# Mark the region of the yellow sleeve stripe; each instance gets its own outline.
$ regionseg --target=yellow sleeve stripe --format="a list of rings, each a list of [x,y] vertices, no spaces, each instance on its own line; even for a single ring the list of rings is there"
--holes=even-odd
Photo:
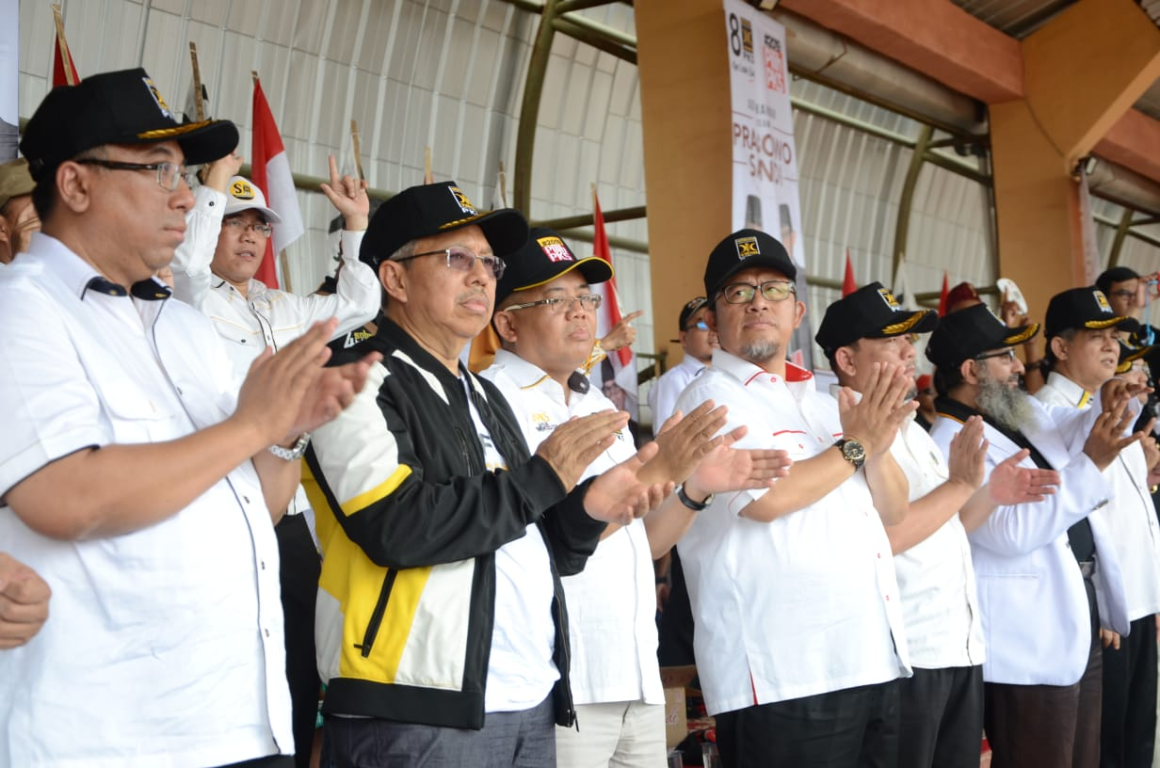
[[[345,502],[341,506],[342,511],[345,516],[350,516],[364,509],[394,492],[411,473],[410,467],[400,464],[397,469],[382,483],[376,487],[364,492]]]

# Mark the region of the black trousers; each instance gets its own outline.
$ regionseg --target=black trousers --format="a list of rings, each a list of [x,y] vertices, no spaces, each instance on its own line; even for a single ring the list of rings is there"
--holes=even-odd
[[[1103,699],[1100,765],[1104,768],[1151,768],[1155,741],[1157,685],[1157,649],[1155,616],[1149,615],[1132,622],[1129,635],[1123,639],[1119,651],[1107,646],[1103,651]]]
[[[721,713],[716,716],[718,746],[724,768],[893,768],[897,763],[899,745],[900,693],[897,681],[843,690]]]
[[[286,672],[290,690],[292,709],[292,730],[295,743],[295,768],[309,768],[317,715],[320,688],[314,642],[315,609],[321,565],[319,556],[309,532],[308,523],[303,515],[287,515],[275,527],[281,558],[280,577],[286,649]]]
[[[1092,640],[1087,668],[1080,682],[1070,686],[985,684],[984,701],[985,730],[993,752],[991,768],[1097,768],[1099,761],[1103,655],[1098,633],[1099,623],[1094,586],[1085,578],[1092,623]]]
[[[981,666],[934,669],[915,668],[913,677],[899,680],[901,702],[899,768],[979,768],[983,724],[983,679]]]

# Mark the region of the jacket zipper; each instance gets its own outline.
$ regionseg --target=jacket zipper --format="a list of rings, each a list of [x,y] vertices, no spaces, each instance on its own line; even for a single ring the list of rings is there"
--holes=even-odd
[[[576,714],[570,682],[571,667],[570,650],[570,633],[567,619],[564,612],[564,598],[561,583],[551,551],[550,545],[540,523],[536,524],[548,550],[550,567],[553,580],[553,589],[555,597],[555,610],[564,660],[565,670],[561,670],[561,681],[563,685],[569,723],[566,727],[572,727],[576,722]]]
[[[391,569],[387,573],[375,607],[369,620],[362,644],[354,646],[360,649],[362,657],[368,658],[381,625],[391,591],[398,571]]]

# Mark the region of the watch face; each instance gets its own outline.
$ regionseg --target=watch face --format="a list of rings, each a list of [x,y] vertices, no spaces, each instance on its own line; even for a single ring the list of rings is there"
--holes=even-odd
[[[865,450],[861,443],[855,440],[849,439],[842,444],[842,451],[845,458],[855,464],[861,464],[865,459]]]

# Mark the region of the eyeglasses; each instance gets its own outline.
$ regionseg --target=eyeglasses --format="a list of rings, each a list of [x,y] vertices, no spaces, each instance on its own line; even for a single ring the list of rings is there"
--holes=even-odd
[[[157,182],[165,191],[172,192],[177,189],[182,180],[189,186],[192,186],[194,175],[187,172],[183,166],[168,162],[151,163],[147,164],[106,160],[98,158],[82,158],[75,161],[79,164],[86,165],[93,165],[112,170],[141,171],[156,171]]]
[[[446,256],[446,263],[449,268],[459,271],[470,272],[474,267],[476,260],[480,261],[494,279],[499,280],[505,271],[506,265],[502,258],[492,255],[479,256],[464,248],[454,247],[446,249],[421,253],[396,259],[395,262],[402,262],[426,256],[442,254]]]
[[[690,325],[684,330],[689,331],[694,330],[708,331],[709,329],[708,325],[703,321],[698,321]]]
[[[249,223],[239,218],[232,218],[223,220],[223,226],[227,226],[234,230],[236,235],[240,236],[250,230],[267,238],[271,236],[273,231],[273,226],[266,223]]]
[[[1007,348],[1002,350],[983,354],[976,356],[974,359],[978,361],[985,361],[985,360],[998,358],[1000,359],[1005,358],[1009,362],[1014,362],[1016,359],[1016,354],[1014,348]]]
[[[1128,300],[1133,300],[1137,298],[1137,290],[1118,289],[1120,290],[1110,291],[1108,295],[1112,297],[1116,297]]]
[[[548,306],[552,315],[559,315],[571,310],[577,301],[584,311],[591,312],[599,308],[602,302],[602,296],[595,294],[586,294],[573,297],[560,297],[541,300],[508,306],[505,310],[511,311],[540,306]]]
[[[767,300],[773,302],[781,301],[797,293],[793,283],[783,280],[770,280],[757,285],[746,283],[741,283],[725,286],[721,291],[721,295],[728,304],[744,304],[752,302],[758,291]]]

